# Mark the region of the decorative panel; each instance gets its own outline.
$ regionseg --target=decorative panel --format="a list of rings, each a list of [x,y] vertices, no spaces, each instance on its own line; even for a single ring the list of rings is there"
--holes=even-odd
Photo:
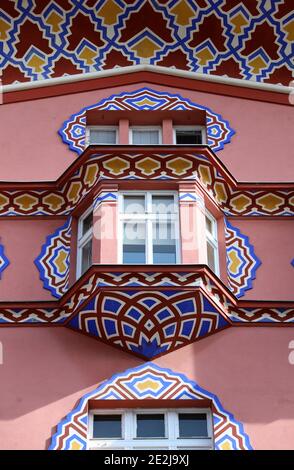
[[[68,289],[69,277],[70,246],[71,236],[71,218],[68,218],[65,224],[56,230],[53,234],[48,236],[45,243],[42,248],[40,255],[36,258],[35,263],[39,271],[41,280],[42,280],[44,288],[49,290],[54,297],[60,298]]]
[[[256,276],[256,271],[261,264],[261,262],[255,254],[253,245],[249,243],[249,238],[245,235],[241,233],[237,227],[233,227],[227,219],[226,224],[225,232],[227,260],[227,265],[229,284],[232,291],[237,297],[244,296],[245,292],[253,287],[253,281]]]
[[[2,1],[0,15],[0,39],[3,44],[0,60],[4,83],[22,82],[109,69],[139,64],[151,64],[190,71],[263,82],[289,84],[293,67],[291,46],[293,26],[292,3],[279,0],[269,1],[265,0],[246,2],[218,0],[214,1],[194,0],[147,1],[139,0],[124,2],[118,0],[84,1],[57,0],[46,2],[29,0],[25,1]]]
[[[53,436],[48,450],[87,450],[88,404],[88,400],[101,400],[114,399],[122,401],[122,409],[124,400],[144,399],[171,399],[175,400],[188,399],[210,399],[212,403],[213,422],[215,445],[216,450],[252,450],[248,435],[244,432],[243,425],[235,419],[233,415],[224,409],[217,396],[201,387],[197,383],[190,380],[184,375],[176,373],[169,369],[162,368],[152,363],[148,363],[113,376],[110,380],[104,382],[91,392],[83,396],[75,409],[71,412],[58,424],[56,432]]]

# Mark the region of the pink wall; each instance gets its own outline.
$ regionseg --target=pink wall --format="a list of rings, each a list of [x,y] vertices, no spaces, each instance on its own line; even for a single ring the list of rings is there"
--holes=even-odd
[[[114,374],[143,363],[141,360],[72,331],[62,328],[31,327],[17,328],[1,328],[0,337],[3,347],[3,365],[0,365],[0,449],[43,449],[47,447],[54,428],[67,413],[72,410],[79,398],[87,392],[95,388],[98,383],[109,378]],[[293,338],[293,332],[290,328],[270,327],[241,328],[236,326],[155,360],[158,365],[182,373],[205,389],[217,395],[225,409],[232,413],[236,419],[242,422],[255,449],[294,449],[294,366],[288,362],[289,343]]]
[[[293,301],[294,295],[293,291],[294,281],[294,267],[290,264],[294,256],[293,240],[294,228],[294,221],[286,218],[283,220],[268,220],[256,218],[256,219],[239,220],[231,219],[232,225],[239,228],[243,234],[249,236],[249,241],[254,247],[254,251],[256,255],[260,260],[262,264],[256,271],[256,278],[253,282],[253,289],[246,291],[245,296],[241,299],[264,300],[288,300]]]
[[[54,180],[69,166],[76,157],[75,153],[68,150],[57,133],[63,122],[72,114],[84,107],[92,104],[115,93],[120,93],[125,90],[134,90],[146,85],[156,90],[180,94],[219,113],[230,122],[236,133],[231,142],[218,155],[237,179],[245,181],[291,181],[294,170],[294,161],[289,150],[294,147],[294,133],[289,131],[294,127],[293,107],[281,105],[178,89],[144,83],[139,83],[135,85],[113,88],[32,101],[1,105],[0,110],[0,117],[2,128],[0,143],[3,154],[6,158],[6,164],[1,169],[1,179],[13,181]]]
[[[40,253],[42,245],[45,243],[46,237],[64,224],[65,219],[41,219],[37,217],[33,220],[25,220],[11,217],[10,219],[0,219],[0,242],[4,247],[4,252],[11,264],[3,271],[0,282],[0,301],[50,300],[54,300],[50,292],[44,289],[42,282],[39,277],[39,272],[34,262]]]

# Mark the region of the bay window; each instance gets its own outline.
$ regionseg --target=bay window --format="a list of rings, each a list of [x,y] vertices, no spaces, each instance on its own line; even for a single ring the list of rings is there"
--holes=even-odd
[[[119,249],[120,263],[129,264],[175,264],[180,262],[179,257],[179,233],[178,212],[177,193],[159,192],[138,192],[122,193],[120,196],[120,230],[119,236],[120,244]]]

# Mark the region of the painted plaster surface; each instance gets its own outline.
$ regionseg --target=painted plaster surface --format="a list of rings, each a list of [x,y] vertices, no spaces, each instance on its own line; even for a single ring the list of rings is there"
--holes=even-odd
[[[230,124],[236,132],[230,144],[226,145],[224,149],[218,152],[218,156],[238,180],[247,181],[291,181],[294,170],[294,161],[287,150],[294,147],[294,135],[288,131],[293,125],[294,118],[291,107],[275,104],[222,96],[152,85],[154,90],[180,94],[196,103],[210,108],[215,112],[221,114]],[[82,108],[93,104],[115,93],[120,93],[125,90],[135,90],[151,84],[141,83],[135,85],[88,92],[13,104],[3,105],[0,109],[0,117],[4,127],[0,139],[3,155],[9,155],[6,165],[1,170],[2,180],[13,181],[54,180],[63,173],[76,157],[75,153],[68,150],[57,133],[63,122],[72,114],[77,112]],[[277,160],[279,164],[279,170],[277,173]],[[21,142],[21,153],[19,146]]]
[[[57,423],[73,409],[79,398],[96,387],[99,382],[109,379],[114,374],[139,365],[144,362],[134,357],[67,330],[58,328],[43,329],[37,328],[15,328],[12,336],[11,329],[5,328],[1,330],[1,340],[3,347],[3,363],[0,367],[1,389],[0,394],[0,449],[44,449],[48,447],[51,435]],[[294,433],[293,393],[294,379],[293,365],[288,362],[289,342],[294,338],[291,329],[258,327],[254,329],[242,328],[231,329],[153,361],[161,367],[168,368],[185,375],[216,395],[224,406],[242,423],[254,449],[293,449]]]

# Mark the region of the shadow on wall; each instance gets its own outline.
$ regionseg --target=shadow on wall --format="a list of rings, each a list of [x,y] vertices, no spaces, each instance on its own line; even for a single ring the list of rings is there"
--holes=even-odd
[[[0,332],[0,338],[3,345],[3,363],[0,367],[1,388],[0,393],[0,428],[7,425],[14,426],[11,420],[20,419],[18,426],[26,428],[34,421],[36,412],[39,427],[37,440],[43,447],[51,432],[63,417],[72,410],[80,397],[97,386],[99,382],[109,378],[114,374],[139,365],[144,361],[92,339],[63,328],[3,328]],[[183,374],[217,396],[225,409],[234,414],[237,420],[247,424],[264,424],[283,419],[294,420],[294,366],[289,361],[289,342],[294,339],[294,333],[291,328],[271,327],[272,328],[258,327],[254,328],[236,327],[224,331],[152,361],[161,366]]]

